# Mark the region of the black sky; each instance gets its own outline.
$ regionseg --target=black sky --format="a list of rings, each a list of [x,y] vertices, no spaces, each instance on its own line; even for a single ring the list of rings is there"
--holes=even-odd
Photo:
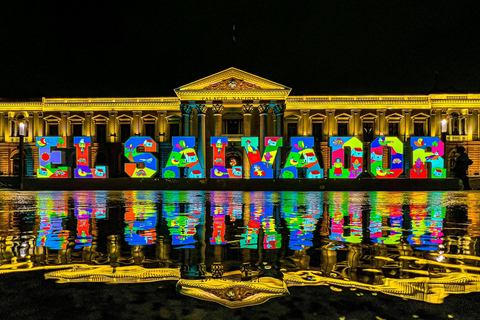
[[[233,66],[294,88],[291,95],[362,94],[424,94],[434,91],[480,92],[480,25],[478,1],[402,1],[324,0],[308,1],[173,1],[161,0],[146,4],[136,1],[124,6],[110,0],[109,6],[83,1],[0,1],[0,98],[134,96],[173,96],[173,88]],[[232,24],[236,25],[236,43],[232,51]]]

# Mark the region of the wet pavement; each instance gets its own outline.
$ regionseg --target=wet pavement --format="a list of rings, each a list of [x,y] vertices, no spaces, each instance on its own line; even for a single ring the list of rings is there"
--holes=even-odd
[[[83,191],[76,192],[40,191],[36,192],[0,192],[0,290],[2,313],[7,318],[57,318],[66,313],[74,317],[84,314],[89,319],[114,315],[120,318],[237,318],[260,319],[264,318],[381,319],[444,318],[475,319],[480,287],[479,246],[480,192],[263,192],[203,191]]]

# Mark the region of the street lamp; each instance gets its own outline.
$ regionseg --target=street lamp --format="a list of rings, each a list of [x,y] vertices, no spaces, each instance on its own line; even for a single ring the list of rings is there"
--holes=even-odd
[[[443,133],[447,131],[447,120],[445,119],[444,118],[441,122],[441,132]]]
[[[19,142],[19,161],[20,159],[19,168],[19,186],[20,190],[23,190],[24,184],[24,170],[25,172],[24,163],[24,140],[26,125],[23,116],[20,116],[17,118],[19,126],[18,128]]]
[[[441,122],[441,139],[444,143],[446,141],[447,127],[447,121],[446,119],[442,119]]]

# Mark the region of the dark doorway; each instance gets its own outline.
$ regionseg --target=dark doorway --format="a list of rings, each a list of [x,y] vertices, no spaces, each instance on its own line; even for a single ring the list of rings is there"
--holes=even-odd
[[[12,157],[12,174],[15,175],[19,175],[20,171],[20,153],[18,153]],[[24,152],[24,171],[26,168],[27,163],[26,159],[26,155]]]

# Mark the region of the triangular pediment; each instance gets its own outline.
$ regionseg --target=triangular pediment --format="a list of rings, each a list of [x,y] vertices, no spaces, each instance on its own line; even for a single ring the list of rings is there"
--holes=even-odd
[[[221,95],[236,96],[234,95],[242,96],[254,94],[262,96],[262,92],[270,96],[272,94],[277,95],[280,97],[286,97],[290,93],[291,88],[255,75],[249,73],[232,67],[228,69],[187,84],[175,89],[175,93],[181,98],[193,95],[206,96],[216,96]]]

